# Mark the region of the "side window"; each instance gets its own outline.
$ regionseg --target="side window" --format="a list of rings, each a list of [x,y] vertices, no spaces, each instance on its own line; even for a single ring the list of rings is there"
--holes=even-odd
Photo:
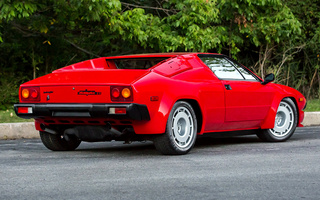
[[[232,64],[239,70],[246,80],[251,81],[258,81],[250,72],[246,70],[238,64],[231,61],[229,61],[233,63]]]
[[[213,72],[219,79],[229,79],[244,80],[244,78],[240,73],[230,62],[223,58],[219,57],[200,57],[200,58]]]

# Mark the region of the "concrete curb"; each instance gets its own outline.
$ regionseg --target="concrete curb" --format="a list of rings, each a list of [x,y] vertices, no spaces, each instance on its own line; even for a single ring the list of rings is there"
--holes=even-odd
[[[37,130],[36,132],[34,125],[34,122],[27,122],[25,123],[0,123],[0,140],[19,139],[24,139],[39,138],[39,134]],[[305,126],[316,126],[320,125],[320,112],[305,112],[305,118],[302,124]]]
[[[303,122],[301,123],[305,126],[316,126],[320,125],[320,112],[305,112],[305,117]]]
[[[26,122],[24,123],[0,123],[0,140],[14,139],[33,138],[39,138],[39,132],[35,130],[34,122]]]

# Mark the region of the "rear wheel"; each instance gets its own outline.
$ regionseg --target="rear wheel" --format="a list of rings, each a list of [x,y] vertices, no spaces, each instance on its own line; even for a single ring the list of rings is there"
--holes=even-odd
[[[187,154],[191,150],[194,145],[196,139],[197,131],[197,122],[195,113],[192,107],[188,102],[180,101],[175,103],[170,113],[167,123],[166,128],[166,132],[155,139],[154,142],[156,149],[163,154],[172,155],[178,155]]]
[[[42,131],[40,131],[40,137],[43,144],[49,149],[53,151],[70,151],[74,150],[79,146],[81,142],[76,136],[68,137],[68,141],[61,135],[57,134],[53,134]]]
[[[269,129],[261,130],[257,135],[259,138],[265,141],[274,142],[279,142],[288,140],[293,134],[296,128],[298,119],[298,116],[296,107],[294,103],[291,99],[287,98],[285,98],[280,102],[276,115],[274,127],[273,129]]]

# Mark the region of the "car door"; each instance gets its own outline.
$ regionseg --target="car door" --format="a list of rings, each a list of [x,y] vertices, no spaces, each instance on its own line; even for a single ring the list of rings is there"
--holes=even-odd
[[[204,62],[221,81],[224,86],[225,93],[225,121],[223,129],[238,129],[259,127],[260,123],[264,120],[270,108],[274,94],[273,88],[267,85],[263,85],[260,83],[260,79],[248,70],[237,63],[223,56],[201,57]]]

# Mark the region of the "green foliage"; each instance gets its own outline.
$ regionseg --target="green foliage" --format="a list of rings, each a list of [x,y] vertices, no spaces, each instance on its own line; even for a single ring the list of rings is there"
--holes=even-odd
[[[15,19],[18,18],[18,19],[27,18],[31,15],[37,10],[37,6],[36,2],[32,1],[33,0],[28,1],[24,1],[6,0],[2,0],[4,1],[0,1],[0,11],[1,15],[0,16],[0,20],[10,21]]]
[[[0,100],[2,108],[6,105],[17,101],[17,86],[24,81],[46,74],[55,69],[80,61],[101,56],[150,52],[191,51],[224,53],[238,60],[260,75],[270,72],[276,73],[277,82],[297,88],[310,98],[318,98],[320,94],[320,79],[319,70],[320,38],[320,6],[317,0],[308,0],[302,1],[290,0],[286,1],[280,0],[170,0],[163,1],[129,0],[62,0],[2,0],[0,4],[0,55],[1,91],[6,93]]]
[[[305,110],[307,112],[311,112],[320,111],[320,99],[314,99],[312,100],[311,100],[307,102],[307,106]]]
[[[299,53],[294,56],[290,62],[293,63],[297,63],[297,70],[291,74],[291,82],[294,82],[298,79],[300,79],[298,85],[294,84],[292,85],[300,90],[309,98],[320,98],[320,76],[319,69],[320,61],[319,57],[320,53],[320,6],[319,1],[315,0],[295,1],[286,1],[287,6],[291,9],[295,17],[299,19],[299,21],[302,25],[302,32],[299,38],[291,42],[296,46],[303,44],[304,46]],[[285,71],[289,71],[290,63],[285,67]]]
[[[24,119],[17,116],[16,115],[13,109],[14,108],[10,108],[12,107],[11,105],[9,109],[6,109],[0,110],[0,123],[6,123],[23,122],[32,122],[35,120],[31,119]]]
[[[0,91],[0,110],[2,110],[6,109],[11,106],[13,105],[11,104],[17,103],[19,98],[18,94],[19,90],[19,85],[28,80],[26,77],[22,76],[15,76],[15,74],[9,73],[11,74],[0,72],[0,86],[1,84]]]

